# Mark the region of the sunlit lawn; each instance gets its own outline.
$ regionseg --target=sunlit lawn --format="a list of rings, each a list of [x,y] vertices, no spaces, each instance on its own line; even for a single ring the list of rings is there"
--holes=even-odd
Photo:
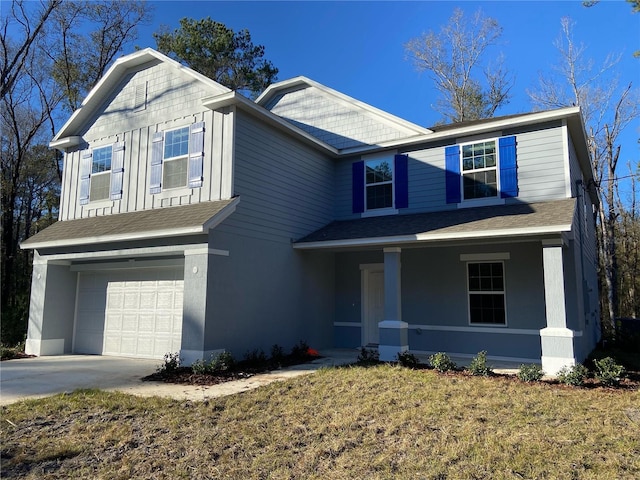
[[[640,391],[634,390],[581,389],[545,384],[525,384],[513,379],[441,375],[429,370],[412,370],[386,365],[368,368],[329,369],[287,382],[277,383],[249,392],[208,402],[183,402],[92,391],[86,391],[2,407],[2,478],[183,478],[366,479],[389,478],[414,479],[635,479],[640,478]]]

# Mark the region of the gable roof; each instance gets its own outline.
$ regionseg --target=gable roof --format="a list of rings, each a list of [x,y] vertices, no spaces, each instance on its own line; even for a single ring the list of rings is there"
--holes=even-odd
[[[230,89],[199,73],[187,67],[159,52],[151,48],[146,48],[134,53],[118,58],[89,93],[80,106],[71,116],[54,137],[50,143],[50,147],[63,147],[73,145],[77,140],[75,136],[85,122],[89,120],[96,110],[102,106],[114,89],[130,71],[137,69],[146,64],[154,65],[155,64],[164,63],[174,68],[179,74],[184,75],[201,83],[210,90],[212,95],[228,93]]]
[[[574,198],[541,203],[504,205],[451,210],[417,214],[382,216],[334,222],[294,243],[294,248],[305,249],[339,248],[407,244],[422,242],[460,240],[486,238],[511,238],[522,236],[557,234],[571,231],[576,202]]]
[[[313,136],[339,150],[382,143],[393,140],[400,140],[431,133],[429,129],[419,126],[334,90],[303,76],[299,76],[270,86],[256,99],[256,103]]]
[[[188,205],[92,217],[74,220],[59,221],[49,226],[40,232],[22,242],[20,246],[24,249],[58,247],[155,238],[188,235],[205,233],[233,213],[240,199],[236,197],[232,199],[209,202],[204,202]]]

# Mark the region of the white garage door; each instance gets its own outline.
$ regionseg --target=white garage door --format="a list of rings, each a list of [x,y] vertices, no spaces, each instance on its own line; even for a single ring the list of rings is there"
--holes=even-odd
[[[160,269],[128,270],[114,272],[81,272],[79,277],[78,302],[74,351],[78,353],[97,353],[106,355],[157,358],[162,358],[166,352],[179,352],[181,344],[183,291],[182,269]]]

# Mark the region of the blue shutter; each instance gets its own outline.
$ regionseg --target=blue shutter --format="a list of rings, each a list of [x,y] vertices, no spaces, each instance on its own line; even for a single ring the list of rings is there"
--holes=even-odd
[[[80,182],[79,203],[82,205],[88,204],[90,195],[90,179],[92,167],[92,149],[88,149],[80,152]]]
[[[360,213],[364,212],[364,194],[365,184],[364,165],[364,161],[360,161],[352,164],[352,203],[353,213]]]
[[[395,163],[394,168],[395,208],[408,208],[408,155],[395,155],[394,160]]]
[[[124,163],[125,142],[119,142],[114,144],[112,148],[111,173],[110,195],[110,199],[113,200],[121,199],[123,191]]]
[[[163,144],[164,136],[163,132],[157,132],[153,134],[152,141],[151,161],[150,168],[150,185],[149,194],[161,193],[162,173],[163,149]]]
[[[461,202],[461,190],[460,167],[460,160],[459,145],[454,145],[452,146],[446,147],[445,152],[446,182],[446,203],[457,203]]]
[[[516,147],[516,136],[504,137],[499,139],[500,184],[501,194],[501,198],[509,198],[518,196],[517,168]]]
[[[204,122],[199,122],[191,125],[190,128],[189,151],[188,170],[188,186],[191,188],[197,188],[202,187],[203,181],[204,138]]]

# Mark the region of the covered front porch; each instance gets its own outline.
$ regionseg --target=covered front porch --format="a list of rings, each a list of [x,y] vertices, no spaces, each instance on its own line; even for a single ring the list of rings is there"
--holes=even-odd
[[[335,251],[335,347],[376,347],[381,361],[395,361],[399,353],[409,351],[426,359],[432,352],[443,351],[456,358],[469,360],[481,350],[487,350],[490,361],[511,366],[523,363],[540,363],[547,374],[553,375],[566,365],[573,365],[586,357],[582,343],[583,329],[579,319],[585,315],[578,278],[580,265],[574,259],[571,226],[574,203],[570,200],[537,206],[505,206],[502,213],[478,208],[476,216],[471,212],[463,212],[464,220],[455,224],[455,211],[336,222],[295,244],[296,249],[330,249]],[[445,227],[432,225],[444,219],[448,222]],[[375,230],[382,233],[378,236],[364,236]],[[414,233],[407,232],[408,225],[413,225]],[[559,218],[569,222],[557,224]]]

